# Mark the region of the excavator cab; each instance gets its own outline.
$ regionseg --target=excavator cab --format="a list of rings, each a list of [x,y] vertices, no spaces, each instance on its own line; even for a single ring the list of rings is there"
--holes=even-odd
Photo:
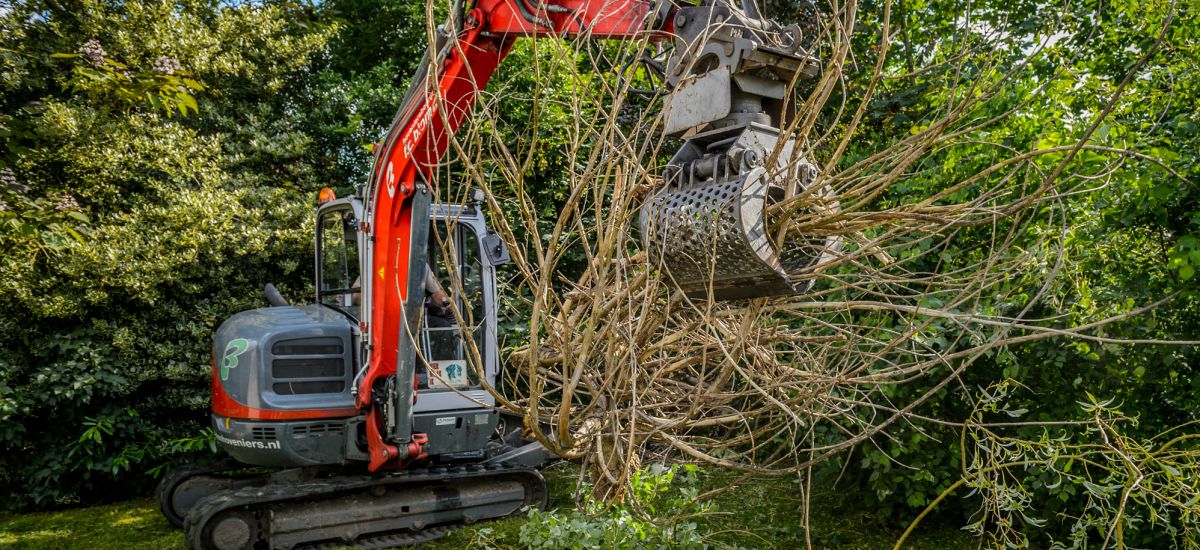
[[[485,243],[495,244],[489,236],[482,212],[474,205],[433,204],[431,208],[427,258],[429,272],[452,302],[444,308],[427,300],[418,331],[416,374],[417,399],[413,409],[413,432],[428,434],[426,452],[446,460],[482,459],[487,442],[499,420],[494,397],[486,391],[485,384],[495,386],[499,372],[497,341],[495,268],[500,264],[485,252]]]
[[[416,343],[416,402],[413,409],[413,431],[430,437],[425,451],[436,460],[482,459],[487,441],[498,421],[494,398],[483,388],[495,384],[498,373],[496,341],[496,298],[495,267],[508,260],[507,254],[485,253],[485,248],[503,247],[488,231],[482,212],[476,205],[435,204],[430,207],[425,306],[413,338]],[[363,315],[360,297],[360,251],[365,250],[366,235],[360,231],[361,203],[356,197],[326,203],[318,210],[316,263],[317,301],[324,308],[343,314],[356,335]],[[357,361],[352,373],[336,382],[350,389],[364,366]],[[433,286],[450,298],[449,305],[432,303]]]
[[[488,373],[488,359],[493,355],[488,348],[489,291],[476,231],[470,224],[462,221],[461,213],[445,205],[434,205],[431,224],[427,263],[429,279],[426,290],[430,295],[427,300],[419,337],[417,376],[417,388],[431,393],[481,389],[480,376]],[[448,305],[434,303],[430,285],[435,285],[451,299]]]

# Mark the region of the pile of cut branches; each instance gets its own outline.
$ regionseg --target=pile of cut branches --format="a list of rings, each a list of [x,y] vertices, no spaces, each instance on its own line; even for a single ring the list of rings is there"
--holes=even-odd
[[[535,90],[499,86],[482,91],[479,109],[452,142],[453,162],[435,183],[442,201],[462,201],[468,186],[483,189],[492,224],[511,250],[514,262],[508,287],[527,319],[527,338],[508,355],[506,390],[495,394],[504,407],[527,415],[526,428],[557,455],[585,461],[600,495],[616,499],[648,453],[772,476],[798,474],[887,432],[890,427],[921,417],[920,406],[955,383],[965,370],[1015,344],[1056,337],[1115,344],[1146,343],[1105,337],[1102,327],[1143,314],[1162,302],[1136,304],[1089,319],[1036,316],[1053,297],[1057,275],[1066,261],[1064,238],[1073,228],[1070,199],[1106,187],[1130,160],[1146,156],[1096,137],[1171,26],[1166,17],[1153,43],[1092,109],[1066,124],[1070,137],[1022,136],[1010,127],[1069,75],[1044,69],[1045,52],[1054,37],[1016,49],[1005,35],[964,15],[960,29],[906,64],[889,63],[889,51],[905,34],[892,23],[893,3],[884,1],[869,28],[860,28],[859,4],[830,1],[808,26],[823,70],[814,81],[788,83],[794,113],[783,133],[797,140],[787,170],[815,166],[805,190],[771,205],[766,213],[775,249],[820,255],[821,261],[793,277],[799,295],[724,301],[688,298],[671,284],[670,270],[645,249],[637,217],[648,195],[661,185],[662,168],[680,142],[663,137],[662,95],[647,99],[639,92],[645,72],[622,60],[661,57],[668,41],[610,43],[546,40],[521,45],[533,59]],[[868,120],[886,83],[917,79],[939,82],[922,117],[898,138],[880,142]],[[540,192],[538,142],[550,134],[561,140],[567,167],[552,206]],[[528,106],[515,140],[498,139],[512,114],[499,107],[507,101]],[[964,173],[949,164],[969,157],[977,168]],[[919,382],[920,392],[902,393],[892,389]],[[866,35],[873,45],[851,48]]]

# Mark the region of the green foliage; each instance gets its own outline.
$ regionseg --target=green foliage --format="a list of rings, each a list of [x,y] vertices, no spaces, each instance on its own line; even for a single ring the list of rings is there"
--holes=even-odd
[[[306,7],[275,3],[227,5],[216,1],[112,2],[24,2],[0,13],[0,124],[5,145],[0,190],[0,489],[6,508],[56,505],[136,494],[155,484],[151,473],[187,455],[216,450],[201,434],[207,421],[211,333],[224,318],[239,310],[262,306],[261,284],[272,281],[296,299],[309,288],[311,195],[336,173],[305,163],[321,130],[308,127],[294,99],[308,94],[306,72],[338,27]]]
[[[69,194],[56,197],[28,197],[29,188],[15,182],[11,187],[7,185],[0,188],[0,228],[4,228],[2,234],[12,236],[14,247],[18,242],[26,248],[25,252],[36,256],[64,251],[73,242],[82,243],[90,232],[88,225],[90,218],[80,210],[77,202]],[[9,169],[1,168],[0,176],[15,179]]]
[[[1195,275],[1197,268],[1200,268],[1200,238],[1194,235],[1186,235],[1179,238],[1170,253],[1170,267],[1177,275],[1181,281],[1188,281]]]
[[[1033,253],[1035,260],[1028,277],[1012,277],[970,306],[980,313],[1008,317],[1021,314],[1045,327],[1079,326],[1173,296],[1150,314],[1109,325],[1095,333],[1109,341],[1048,340],[1009,346],[981,358],[914,412],[925,416],[960,422],[970,417],[976,391],[1010,377],[1031,391],[1011,395],[1007,408],[1023,421],[1087,420],[1075,402],[1087,402],[1089,393],[1110,397],[1138,421],[1121,427],[1131,439],[1146,441],[1168,428],[1200,419],[1198,352],[1194,346],[1123,346],[1118,339],[1193,340],[1200,330],[1196,291],[1200,164],[1196,104],[1200,99],[1200,31],[1195,9],[1171,12],[1169,3],[1112,2],[1086,2],[1063,7],[1034,2],[972,2],[980,27],[1001,30],[976,57],[889,81],[867,111],[871,131],[852,142],[850,163],[918,131],[939,110],[950,70],[976,71],[993,64],[1002,71],[1049,36],[1059,34],[1029,68],[1006,81],[984,118],[1018,109],[965,142],[940,149],[882,199],[892,205],[919,200],[982,170],[1008,153],[986,143],[998,143],[1018,151],[1045,151],[1078,141],[1139,55],[1147,51],[1168,12],[1175,18],[1164,44],[1130,83],[1108,119],[1086,141],[1096,149],[1079,153],[1066,168],[1079,176],[1063,183],[1076,192],[1047,203],[1035,215],[1045,220],[1018,237],[1019,253]],[[959,457],[964,452],[955,427],[916,420],[898,423],[852,458],[862,484],[877,496],[879,515],[904,524],[962,476]],[[907,2],[893,14],[893,28],[901,38],[887,61],[887,75],[903,75],[912,59],[920,67],[940,62],[939,35],[970,41],[986,38],[962,33],[961,5]],[[1060,518],[1096,501],[1080,487],[1046,481],[1028,483],[1026,499],[1043,504],[1041,519]],[[992,228],[961,231],[915,270],[967,266],[982,257]],[[947,371],[938,371],[908,385],[879,388],[880,395],[901,404],[923,394]],[[1024,524],[1034,547],[1070,537],[1070,521]],[[934,324],[928,341],[936,351],[959,338],[981,338],[953,326]],[[1065,151],[1042,155],[1036,172],[1011,175],[1033,184],[1066,158]],[[963,522],[980,503],[977,493],[961,505],[941,508]],[[1045,435],[1040,427],[1014,428],[1013,435],[1038,442]],[[864,27],[879,31],[878,9],[864,6]],[[929,253],[930,243],[915,241],[897,255]],[[903,328],[896,319],[862,319],[882,327]],[[1118,154],[1102,147],[1131,149],[1137,156]],[[861,52],[878,38],[864,33]]]
[[[157,71],[132,71],[127,65],[100,55],[90,59],[83,54],[71,54],[59,53],[51,57],[67,59],[88,59],[91,64],[78,63],[72,69],[72,77],[66,84],[72,90],[93,95],[101,102],[116,101],[122,103],[129,109],[143,101],[171,117],[177,109],[182,116],[187,116],[189,109],[193,112],[199,112],[199,107],[191,92],[203,90],[204,86],[189,77],[191,72],[171,67],[179,63],[171,58],[160,58],[164,67]]]
[[[553,511],[544,512],[534,509],[528,510],[528,520],[520,529],[520,544],[531,549],[619,549],[664,548],[697,549],[710,547],[698,527],[698,520],[705,514],[714,512],[711,504],[697,501],[700,469],[694,465],[670,465],[654,464],[641,469],[632,476],[628,501],[620,504],[607,504],[594,499],[587,487],[581,487],[583,510]]]
[[[987,421],[994,415],[1021,416],[1025,411],[1011,408],[1010,399],[1019,389],[1010,379],[984,389],[962,432],[962,478],[941,492],[926,511],[963,486],[982,498],[981,508],[966,529],[982,537],[995,547],[1028,547],[1052,518],[1064,528],[1048,537],[1052,548],[1089,548],[1098,540],[1116,546],[1196,548],[1200,524],[1200,490],[1194,482],[1200,475],[1200,448],[1195,444],[1200,435],[1172,429],[1144,439],[1127,435],[1137,421],[1124,415],[1111,399],[1102,401],[1087,393],[1087,401],[1077,403],[1087,420],[1071,426],[1046,427],[1034,438],[1015,436]],[[920,523],[924,513],[911,523],[906,536]],[[1050,499],[1036,498],[1042,493]]]

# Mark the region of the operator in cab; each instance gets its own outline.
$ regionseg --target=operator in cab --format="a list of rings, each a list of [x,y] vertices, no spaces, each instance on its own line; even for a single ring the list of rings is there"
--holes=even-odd
[[[426,307],[428,314],[429,326],[438,328],[454,326],[454,319],[453,312],[450,307],[452,302],[439,283],[432,268],[427,265],[424,281],[424,287],[426,295]],[[353,305],[358,305],[360,298],[361,292],[355,291],[351,293]],[[360,287],[360,278],[356,278],[352,286],[355,290]]]

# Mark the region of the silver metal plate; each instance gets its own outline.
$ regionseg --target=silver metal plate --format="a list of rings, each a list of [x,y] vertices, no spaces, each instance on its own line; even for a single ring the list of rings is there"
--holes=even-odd
[[[721,67],[699,76],[692,77],[680,83],[666,102],[666,134],[673,135],[696,128],[703,124],[720,119],[728,115],[731,109],[731,78],[729,68]]]

